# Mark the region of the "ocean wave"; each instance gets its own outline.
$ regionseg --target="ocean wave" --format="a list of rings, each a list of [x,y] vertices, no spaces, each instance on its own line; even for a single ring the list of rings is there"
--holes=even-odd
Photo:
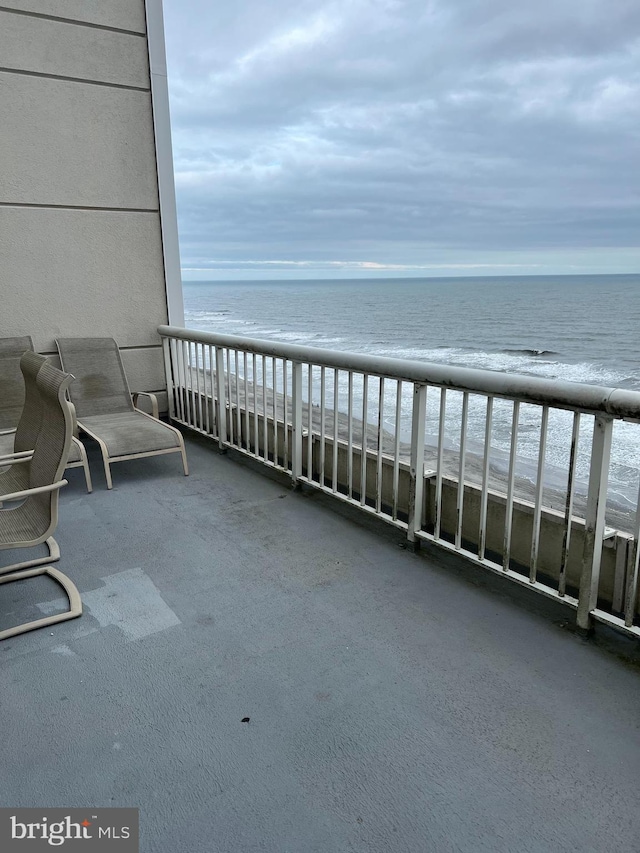
[[[547,379],[562,380],[615,387],[621,385],[624,374],[593,362],[570,363],[550,358],[534,358],[523,351],[512,352],[483,350],[458,347],[416,348],[418,347],[389,347],[383,354],[393,357],[490,370],[499,372],[542,377]],[[371,352],[373,348],[367,347],[365,351]]]
[[[520,348],[508,348],[500,350],[500,352],[511,355],[539,357],[557,356],[561,354],[553,350]]]
[[[317,342],[331,344],[344,343],[344,338],[338,337],[330,337],[322,333],[318,333],[313,336],[312,340]]]

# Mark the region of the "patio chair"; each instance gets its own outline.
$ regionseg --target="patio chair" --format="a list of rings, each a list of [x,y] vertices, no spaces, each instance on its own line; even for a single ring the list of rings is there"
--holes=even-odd
[[[42,423],[42,412],[41,395],[37,385],[37,376],[41,368],[47,361],[46,357],[27,349],[20,360],[19,365],[24,392],[24,403],[18,424],[12,433],[0,437],[2,452],[0,459],[0,495],[25,489],[29,487],[29,473],[30,463]]]
[[[98,443],[102,452],[107,488],[112,489],[110,465],[114,462],[180,452],[185,476],[189,473],[183,437],[177,429],[157,419],[158,406],[155,395],[143,392],[131,394],[117,344],[113,338],[63,338],[56,341],[63,368],[76,376],[70,392],[71,399],[75,406],[80,429]],[[141,395],[150,399],[154,416],[149,415],[134,406]]]
[[[41,423],[32,454],[27,457],[18,454],[14,464],[26,466],[28,473],[28,486],[18,491],[0,494],[0,551],[33,547],[46,543],[59,554],[59,550],[52,535],[57,525],[59,489],[68,481],[60,479],[65,467],[72,438],[73,416],[66,394],[73,377],[60,371],[35,354],[26,352],[22,360],[25,373],[33,369],[40,358],[42,362],[35,379],[40,398],[41,410]],[[69,601],[69,610],[0,631],[0,640],[34,629],[58,623],[82,615],[82,606],[78,590],[70,579],[59,570],[50,565],[51,557],[33,559],[0,568],[0,585],[46,574],[63,588]]]
[[[27,454],[33,450],[40,423],[39,404],[39,395],[35,386],[35,373],[31,372],[29,377],[21,375],[20,360],[24,352],[34,352],[31,336],[0,339],[0,468],[4,462],[3,457],[17,453]],[[74,433],[67,463],[68,468],[83,467],[88,492],[92,491],[91,477],[85,448]],[[25,406],[33,409],[25,419]],[[15,474],[19,479],[23,474],[22,469]],[[16,481],[16,488],[21,488]]]

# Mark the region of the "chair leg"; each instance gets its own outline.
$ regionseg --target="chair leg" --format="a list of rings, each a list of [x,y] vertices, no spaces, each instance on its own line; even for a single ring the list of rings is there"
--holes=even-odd
[[[48,548],[49,552],[48,556],[25,561],[4,567],[0,567],[0,576],[6,575],[9,572],[17,572],[26,570],[36,566],[39,566],[60,560],[60,552],[58,544],[53,537],[49,537],[45,542]]]
[[[111,473],[110,469],[109,452],[106,443],[96,435],[93,433],[89,433],[99,444],[102,455],[107,489],[110,490],[113,488]]]
[[[184,441],[182,434],[178,429],[169,424],[164,424],[173,432],[174,432],[178,441],[178,444],[181,455],[183,467],[184,475],[187,476],[189,475],[189,470],[188,463]]]
[[[110,469],[110,465],[108,457],[105,455],[103,455],[104,469],[105,473],[105,477],[107,485],[107,489],[110,490],[113,488],[112,479]]]
[[[187,460],[186,450],[182,436],[180,434],[180,450],[181,454],[184,473],[185,477],[189,475],[188,461]]]
[[[16,572],[0,577],[0,584],[18,581],[45,574],[49,576],[62,587],[69,601],[69,609],[65,612],[45,617],[0,631],[0,640],[7,639],[29,631],[48,626],[79,617],[82,613],[82,602],[76,586],[69,578],[57,569],[51,566],[46,566],[35,569]]]

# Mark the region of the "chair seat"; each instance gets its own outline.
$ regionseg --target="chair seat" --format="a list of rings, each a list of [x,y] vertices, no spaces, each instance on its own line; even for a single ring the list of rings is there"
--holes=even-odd
[[[110,457],[126,456],[167,450],[180,449],[180,440],[172,428],[139,412],[134,411],[84,417],[79,423],[80,428],[102,440],[106,445]]]

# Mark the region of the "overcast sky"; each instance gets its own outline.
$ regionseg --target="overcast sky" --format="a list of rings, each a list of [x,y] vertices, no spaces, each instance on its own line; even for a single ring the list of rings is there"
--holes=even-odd
[[[530,274],[640,271],[640,0],[359,0],[228,0],[164,0],[165,24],[182,265],[184,279],[367,277],[410,275]]]

